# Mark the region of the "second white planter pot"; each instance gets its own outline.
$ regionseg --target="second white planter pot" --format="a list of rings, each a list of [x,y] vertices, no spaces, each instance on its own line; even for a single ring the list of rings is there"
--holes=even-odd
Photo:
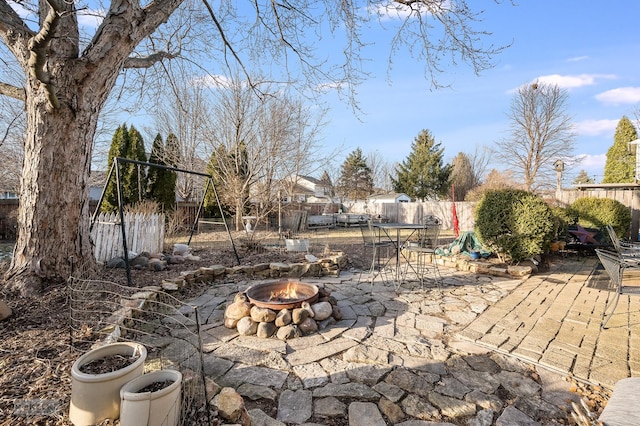
[[[120,411],[120,389],[126,383],[143,374],[145,361],[147,356],[147,350],[142,344],[131,342],[121,342],[103,346],[85,353],[76,360],[71,369],[72,383],[72,392],[69,413],[69,417],[72,423],[77,426],[93,425],[107,419],[117,419]],[[120,355],[127,357],[137,357],[132,363],[125,367],[116,371],[99,374],[88,374],[81,371],[82,367],[92,361],[111,356]]]
[[[181,411],[181,388],[182,376],[179,371],[171,370],[159,370],[140,376],[125,384],[120,391],[121,406],[120,411],[120,426],[176,426],[179,422]],[[160,390],[148,392],[139,392],[146,387],[155,383],[168,382],[172,383]]]

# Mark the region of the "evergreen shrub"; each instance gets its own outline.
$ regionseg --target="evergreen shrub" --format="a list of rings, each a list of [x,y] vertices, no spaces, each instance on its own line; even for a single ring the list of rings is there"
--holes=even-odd
[[[569,226],[576,224],[578,221],[578,217],[576,213],[569,208],[556,206],[551,208],[553,221],[554,221],[554,236],[557,240],[567,236]]]
[[[586,227],[604,230],[605,225],[610,224],[614,229],[618,236],[627,236],[631,221],[630,210],[617,200],[605,198],[588,197],[584,197],[576,200],[572,203],[569,209],[577,218],[581,226]]]
[[[554,235],[554,222],[550,207],[539,197],[527,191],[512,189],[486,191],[476,208],[475,215],[475,231],[481,242],[506,260],[515,262],[544,253]]]

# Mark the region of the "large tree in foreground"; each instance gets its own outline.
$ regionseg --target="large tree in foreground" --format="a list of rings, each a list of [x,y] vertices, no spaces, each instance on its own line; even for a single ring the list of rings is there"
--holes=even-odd
[[[496,153],[500,160],[523,179],[524,189],[530,191],[552,186],[555,181],[555,171],[552,164],[559,159],[570,159],[573,155],[575,139],[571,117],[568,113],[568,92],[554,84],[535,82],[520,87],[512,99],[508,116],[510,120],[509,137],[497,142]]]
[[[636,180],[635,172],[636,166],[636,147],[628,144],[638,139],[636,128],[628,117],[623,116],[617,125],[614,137],[614,142],[607,152],[604,174],[602,183],[630,183]]]
[[[153,81],[153,73],[144,71],[161,61],[158,71],[170,70],[169,60],[182,55],[192,64],[204,63],[207,58],[197,58],[198,54],[215,56],[224,64],[238,59],[244,66],[261,59],[269,70],[285,69],[289,78],[281,77],[282,81],[303,81],[310,87],[352,88],[363,76],[359,63],[360,48],[368,44],[363,29],[369,30],[368,18],[355,1],[312,0],[297,8],[295,4],[278,2],[222,2],[214,8],[207,0],[197,3],[180,0],[153,0],[148,2],[113,0],[102,5],[97,29],[81,38],[78,14],[91,12],[85,3],[73,0],[0,0],[0,60],[0,93],[25,102],[26,132],[18,218],[18,237],[11,264],[5,278],[19,290],[36,290],[49,283],[66,279],[77,265],[93,263],[89,229],[90,221],[88,189],[93,142],[100,113],[124,70],[136,70],[145,82]],[[486,32],[473,28],[480,20],[482,11],[474,12],[465,0],[423,0],[411,2],[372,1],[367,10],[384,12],[397,7],[398,34],[392,34],[391,52],[397,52],[404,47],[419,55],[429,76],[446,68],[441,60],[466,61],[477,73],[492,65],[492,57],[500,48],[486,47]],[[339,39],[345,41],[344,54],[337,62],[316,61],[312,56],[317,35],[326,32],[327,22],[333,31],[346,31]],[[139,93],[144,94],[148,86],[138,85]],[[166,84],[166,80],[156,79],[158,83]]]

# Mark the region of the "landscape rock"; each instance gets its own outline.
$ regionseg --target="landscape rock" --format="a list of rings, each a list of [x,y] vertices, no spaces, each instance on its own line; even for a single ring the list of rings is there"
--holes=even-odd
[[[235,319],[239,319],[245,317],[251,316],[251,305],[247,302],[235,302],[230,304],[225,311],[225,318]]]
[[[238,333],[242,336],[247,336],[256,334],[258,327],[258,323],[254,321],[251,317],[243,317],[237,322],[236,326]]]
[[[308,335],[317,331],[318,330],[318,326],[316,321],[312,318],[307,318],[299,324],[298,325],[299,330],[305,335]]]
[[[257,327],[256,334],[258,337],[263,338],[268,338],[272,336],[276,333],[277,329],[276,325],[272,322],[260,322]]]
[[[288,309],[283,309],[276,315],[275,324],[278,327],[282,327],[290,324],[292,320],[291,311]]]
[[[212,404],[218,409],[219,415],[230,422],[239,424],[245,426],[251,426],[251,420],[247,411],[246,410],[242,396],[232,388],[226,387],[221,390],[219,394],[214,397]]]
[[[387,426],[376,404],[365,402],[352,402],[349,406],[349,422],[350,426]]]
[[[256,322],[271,322],[275,321],[276,317],[276,312],[270,309],[258,307],[259,306],[253,306],[250,311],[250,315],[252,319]]]
[[[308,310],[301,308],[294,308],[292,312],[292,322],[295,324],[299,324],[303,322],[306,319],[310,317]]]
[[[284,326],[279,328],[276,335],[278,339],[283,340],[287,340],[292,339],[296,337],[300,337],[302,335],[300,331],[296,325],[290,324],[291,325]]]
[[[320,302],[310,306],[313,310],[314,314],[314,319],[317,321],[322,321],[328,318],[332,315],[333,311],[332,305],[328,302]]]
[[[108,268],[126,268],[126,264],[123,258],[121,257],[115,257],[109,260],[108,260],[105,266]]]

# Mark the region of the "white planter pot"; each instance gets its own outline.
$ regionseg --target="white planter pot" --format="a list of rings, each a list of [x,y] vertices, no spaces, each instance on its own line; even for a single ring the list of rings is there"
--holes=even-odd
[[[121,406],[120,413],[120,426],[177,426],[179,421],[181,412],[181,388],[182,376],[180,372],[175,370],[159,370],[137,377],[123,386],[120,391]],[[149,392],[138,392],[153,383],[165,381],[173,381],[170,385],[157,391]]]
[[[88,352],[79,357],[74,363],[71,370],[72,380],[72,391],[69,414],[70,421],[77,426],[93,425],[107,419],[118,419],[120,412],[120,389],[126,383],[143,374],[145,361],[147,356],[147,350],[142,344],[131,342],[120,342],[106,345]],[[131,364],[117,371],[100,374],[89,374],[81,372],[80,368],[94,360],[114,355],[133,356],[138,353],[138,358]]]

